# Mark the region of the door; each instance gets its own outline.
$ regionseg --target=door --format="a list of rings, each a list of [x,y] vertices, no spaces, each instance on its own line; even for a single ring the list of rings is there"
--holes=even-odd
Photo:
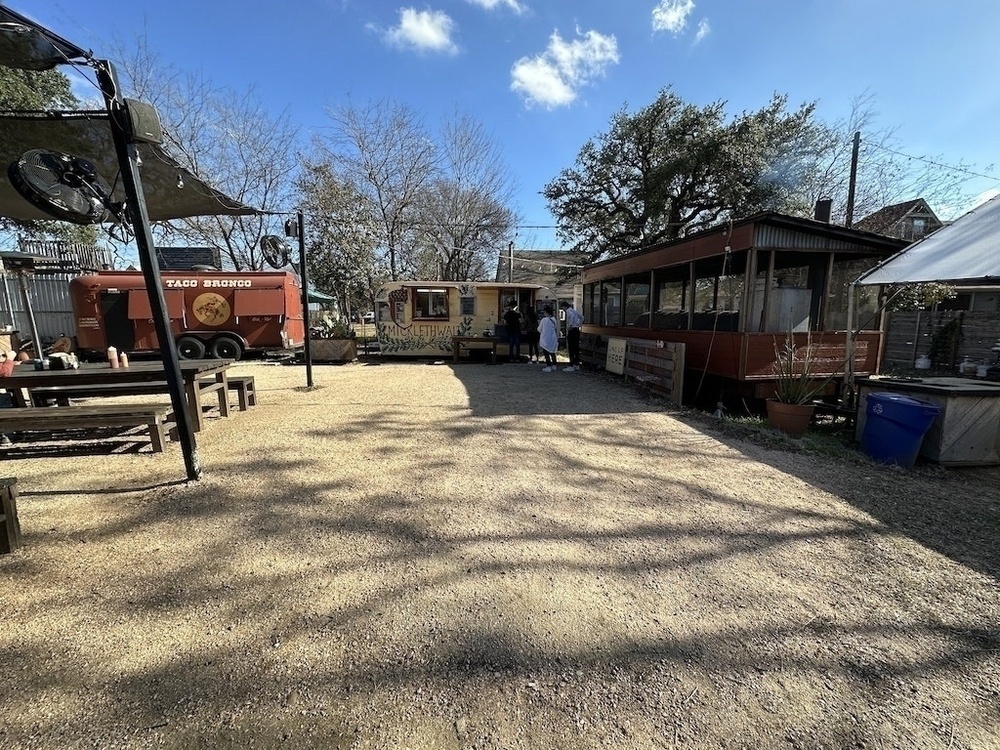
[[[132,350],[135,345],[135,333],[133,323],[128,314],[128,292],[101,292],[101,309],[107,346],[115,346],[119,351]]]

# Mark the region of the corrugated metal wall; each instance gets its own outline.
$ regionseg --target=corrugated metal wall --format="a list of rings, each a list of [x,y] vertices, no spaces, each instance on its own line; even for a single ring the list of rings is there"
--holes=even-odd
[[[30,303],[42,342],[50,343],[62,334],[75,335],[75,327],[69,295],[69,281],[76,275],[70,274],[40,276],[30,275],[26,277]],[[4,274],[3,283],[6,288],[1,301],[3,309],[2,319],[4,325],[10,324],[19,332],[22,339],[31,338],[31,329],[28,315],[24,307],[23,298],[18,277],[13,274]]]
[[[860,244],[849,240],[831,236],[797,231],[786,227],[777,227],[763,223],[755,225],[755,246],[761,249],[775,248],[797,250],[858,250],[862,248]]]
[[[75,326],[69,294],[69,281],[82,273],[112,266],[112,253],[104,248],[73,243],[19,240],[19,251],[52,259],[60,264],[56,268],[75,267],[75,270],[64,272],[50,270],[23,274],[31,310],[43,345],[50,343],[61,335],[75,336]],[[29,315],[25,307],[20,272],[0,270],[0,326],[12,325],[23,340],[32,337]]]

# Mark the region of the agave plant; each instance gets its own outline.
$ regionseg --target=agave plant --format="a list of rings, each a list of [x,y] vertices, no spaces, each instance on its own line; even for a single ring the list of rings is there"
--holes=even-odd
[[[777,401],[790,404],[807,404],[823,391],[842,369],[845,363],[841,363],[833,373],[826,375],[816,375],[816,367],[819,359],[810,334],[807,334],[805,347],[796,347],[793,334],[789,331],[781,348],[775,341],[775,388]]]

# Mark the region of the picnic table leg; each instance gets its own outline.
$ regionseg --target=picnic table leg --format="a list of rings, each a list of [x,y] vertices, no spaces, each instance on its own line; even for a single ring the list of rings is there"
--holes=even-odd
[[[163,452],[166,440],[166,436],[163,421],[161,417],[157,416],[149,425],[149,429],[151,444],[151,448],[153,452]]]
[[[191,418],[192,427],[192,431],[197,432],[201,432],[203,425],[203,417],[201,408],[200,393],[200,388],[197,379],[191,379],[185,384],[189,414]]]
[[[453,362],[457,364],[460,360],[460,343],[457,339],[453,339]]]
[[[216,382],[221,384],[218,394],[220,413],[222,417],[230,417],[230,409],[227,373],[224,371],[216,374]]]

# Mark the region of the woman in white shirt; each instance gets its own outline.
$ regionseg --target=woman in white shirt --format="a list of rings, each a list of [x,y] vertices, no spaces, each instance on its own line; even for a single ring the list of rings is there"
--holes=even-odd
[[[539,323],[538,329],[539,333],[539,347],[544,355],[546,367],[543,368],[542,372],[551,372],[556,370],[556,352],[558,348],[558,334],[557,325],[554,317],[553,308],[547,304],[543,309],[543,316]]]

